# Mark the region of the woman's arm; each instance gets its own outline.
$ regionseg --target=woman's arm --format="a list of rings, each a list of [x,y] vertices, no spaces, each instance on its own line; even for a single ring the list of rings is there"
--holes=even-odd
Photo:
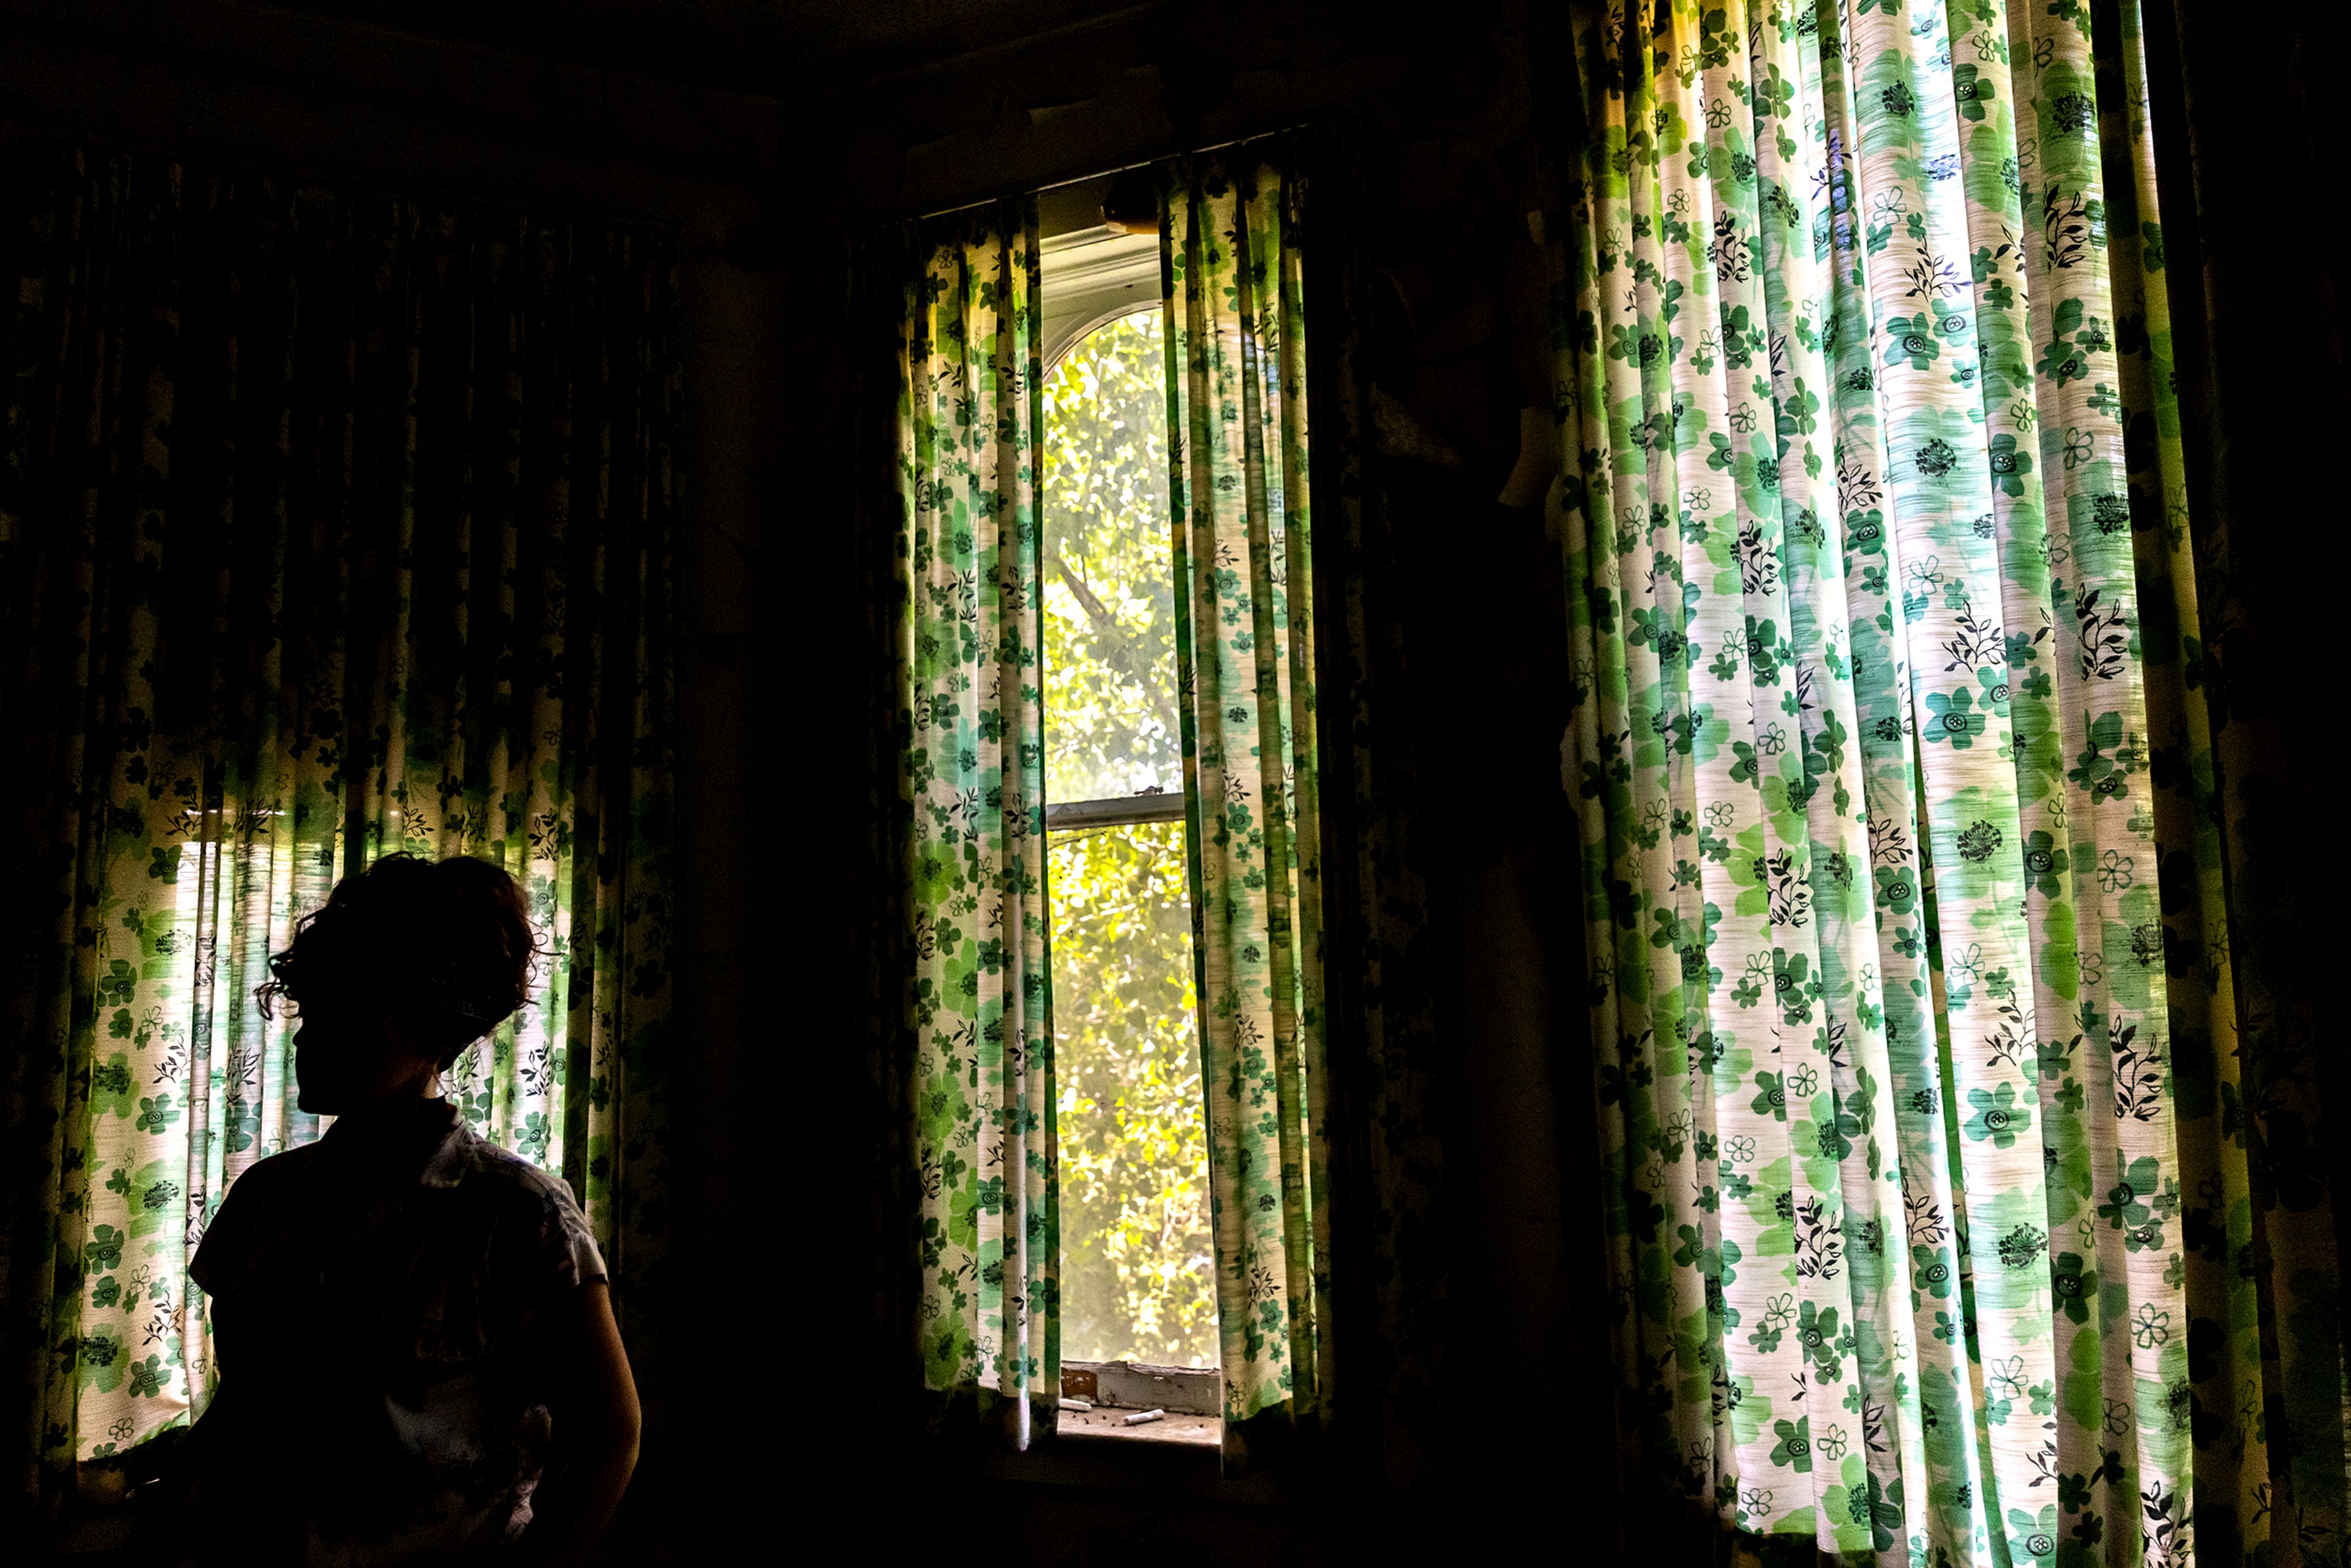
[[[600,1281],[566,1292],[565,1319],[554,1326],[549,1406],[556,1448],[569,1461],[563,1472],[536,1494],[532,1521],[522,1540],[522,1560],[533,1568],[580,1563],[620,1502],[636,1462],[642,1416],[633,1378],[611,1309],[609,1287]]]

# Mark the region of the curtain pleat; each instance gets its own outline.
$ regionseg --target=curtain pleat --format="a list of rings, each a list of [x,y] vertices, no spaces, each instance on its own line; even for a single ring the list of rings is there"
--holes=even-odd
[[[130,157],[64,153],[25,244],[0,506],[5,731],[27,762],[2,786],[11,833],[8,1125],[36,1133],[11,1161],[9,1245],[0,1256],[30,1488],[183,1424],[205,1403],[212,1374],[204,1302],[183,1269],[227,1187],[254,1160],[315,1137],[319,1120],[295,1109],[288,1019],[262,1018],[251,995],[298,917],[379,853],[475,854],[517,876],[549,950],[529,1008],[458,1061],[449,1092],[480,1132],[569,1179],[615,1271],[615,1305],[642,1369],[649,1360],[661,1253],[674,695],[674,287],[666,244],[632,232],[416,204]]]
[[[1380,282],[1372,248],[1390,211],[1386,192],[1367,181],[1353,131],[1334,131],[1290,140],[1290,156],[1311,162],[1311,246],[1301,246],[1304,299],[1322,302],[1300,316],[1315,429],[1309,449],[1314,532],[1310,551],[1317,684],[1318,812],[1325,851],[1320,862],[1324,964],[1331,1228],[1331,1319],[1317,1329],[1326,1364],[1320,1419],[1360,1469],[1403,1493],[1431,1484],[1456,1445],[1454,1368],[1471,1348],[1456,1344],[1451,1252],[1457,1232],[1447,1207],[1447,1060],[1438,1018],[1439,964],[1432,939],[1427,847],[1451,800],[1431,807],[1425,781],[1455,777],[1441,734],[1406,716],[1427,696],[1425,651],[1411,629],[1428,601],[1427,577],[1412,535],[1428,519],[1429,491],[1388,470],[1373,437],[1374,366],[1388,350],[1373,328]]]
[[[945,1413],[967,1407],[1002,1427],[1016,1448],[1054,1430],[1060,1388],[1058,1205],[1046,888],[1040,652],[1039,465],[1043,450],[1036,217],[1032,202],[976,209],[914,226],[903,283],[897,418],[898,522],[895,656],[904,743],[899,773],[904,905],[912,934],[906,1016],[920,1197],[917,1331],[924,1381]]]
[[[2343,845],[2321,826],[2338,799],[2329,706],[2309,701],[2314,674],[2331,666],[2346,559],[2344,530],[2310,499],[2309,438],[2351,419],[2340,253],[2324,246],[2286,256],[2265,237],[2259,219],[2278,190],[2325,188],[2340,159],[2340,97],[2323,68],[2351,42],[2339,10],[2304,6],[2244,20],[2210,6],[2096,7],[2100,101],[2108,168],[2108,235],[2140,256],[2145,338],[2129,331],[2127,457],[2142,580],[2167,580],[2171,591],[2147,596],[2147,662],[2180,1131],[2199,1556],[2207,1563],[2333,1562],[2345,1555],[2351,1428],[2341,1262],[2351,1239],[2341,1117],[2351,1094],[2351,1062],[2329,1033],[2342,941]]]
[[[2137,5],[1896,4],[1594,6],[1579,11],[1561,358],[1579,779],[1625,1434],[1637,1465],[1740,1529],[1888,1562],[2186,1561],[2197,1390],[2255,1353],[2248,1291],[2208,1277],[2191,1195],[2243,1191],[2243,1140],[2214,1114],[2212,1041],[2231,1028],[2213,831],[2198,778],[2194,599]],[[2204,1300],[2226,1334],[2191,1351],[2189,1307]]]
[[[1304,182],[1280,165],[1243,154],[1181,161],[1160,169],[1179,695],[1186,786],[1190,874],[1228,1455],[1245,1453],[1252,1427],[1316,1420],[1330,1382],[1330,1223],[1321,857],[1300,205]]]

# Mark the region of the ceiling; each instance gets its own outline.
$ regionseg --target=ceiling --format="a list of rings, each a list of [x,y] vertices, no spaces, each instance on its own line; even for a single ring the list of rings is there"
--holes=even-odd
[[[789,97],[822,94],[998,46],[1145,8],[1129,0],[276,0],[284,6],[547,57],[573,59],[682,80]]]

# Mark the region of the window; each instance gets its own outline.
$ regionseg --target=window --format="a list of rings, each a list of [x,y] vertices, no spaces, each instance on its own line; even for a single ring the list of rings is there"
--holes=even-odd
[[[1163,357],[1155,235],[1106,239],[1097,230],[1045,256],[1046,437],[1043,537],[1046,782],[1062,1240],[1061,1298],[1065,1389],[1126,1406],[1139,1385],[1169,1412],[1164,1429],[1133,1428],[1139,1435],[1214,1438],[1217,1343],[1191,936],[1176,672]],[[1123,1415],[1075,1412],[1064,1425],[1125,1431]],[[1165,1377],[1165,1368],[1206,1368],[1198,1379]],[[1113,1363],[1153,1368],[1138,1382]]]

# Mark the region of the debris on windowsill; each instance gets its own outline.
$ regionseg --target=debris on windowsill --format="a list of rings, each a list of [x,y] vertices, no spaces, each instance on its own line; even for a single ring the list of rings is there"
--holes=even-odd
[[[1057,1428],[1061,1437],[1097,1440],[1104,1439],[1215,1448],[1221,1441],[1221,1376],[1216,1368],[1163,1366],[1123,1362],[1063,1362]]]
[[[1057,1429],[1061,1438],[1085,1443],[1145,1446],[1214,1450],[1221,1444],[1222,1422],[1217,1416],[1194,1414],[1160,1406],[1161,1417],[1132,1426],[1126,1418],[1143,1412],[1113,1406],[1098,1405],[1088,1410],[1060,1409],[1057,1413]]]

